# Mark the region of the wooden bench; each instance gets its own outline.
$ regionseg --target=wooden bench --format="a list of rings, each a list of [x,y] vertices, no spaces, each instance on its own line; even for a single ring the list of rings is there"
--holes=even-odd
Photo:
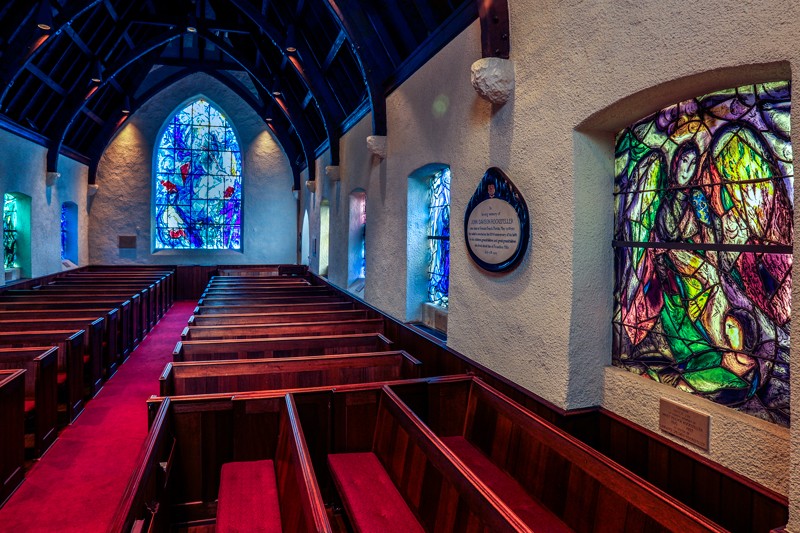
[[[223,339],[287,337],[299,336],[338,335],[362,333],[383,333],[383,318],[340,321],[311,322],[275,324],[250,324],[211,326],[187,326],[182,332],[181,337],[183,341],[194,340],[219,340]]]
[[[0,487],[0,508],[22,482],[24,478],[24,459],[25,450],[24,437],[24,416],[25,370],[0,370],[0,429]]]
[[[725,531],[717,525],[618,465],[606,457],[520,406],[476,378],[470,383],[437,383],[391,386],[392,391],[423,418],[431,429],[459,459],[477,475],[534,530],[544,517],[553,515],[577,532],[595,531],[599,523],[610,531],[696,532]]]
[[[342,296],[327,295],[315,296],[277,296],[251,297],[247,296],[237,297],[215,297],[201,298],[198,302],[198,306],[233,306],[256,305],[291,304],[319,304],[340,302],[344,301]]]
[[[146,331],[150,330],[160,318],[160,308],[155,284],[122,286],[82,285],[55,285],[51,284],[38,287],[34,290],[49,294],[66,294],[73,295],[79,298],[96,296],[100,295],[105,297],[112,296],[123,298],[128,298],[138,294],[141,301],[142,323]],[[14,295],[18,291],[6,291],[10,295]]]
[[[246,408],[248,402],[234,402],[228,398],[182,402],[177,410],[169,399],[163,399],[150,423],[150,432],[138,460],[138,464],[112,522],[111,531],[168,531],[176,522],[206,524],[216,516],[216,531],[263,531],[267,521],[277,527],[276,531],[327,532],[331,530],[295,405],[292,397],[278,395],[258,401],[257,413]],[[258,438],[242,439],[257,427]],[[267,509],[279,511],[279,518],[265,513]],[[219,431],[224,425],[229,430]]]
[[[0,310],[0,323],[8,324],[18,321],[31,321],[44,320],[54,323],[69,323],[81,318],[89,322],[98,318],[104,318],[104,330],[103,343],[108,349],[104,349],[104,357],[103,366],[106,371],[106,379],[115,372],[118,366],[132,347],[123,347],[121,327],[118,319],[120,315],[117,307],[107,309],[68,309],[20,310],[10,311]]]
[[[450,452],[432,432],[388,388],[384,388],[380,398],[371,450],[329,454],[328,462],[334,483],[354,530],[367,532],[376,531],[465,531],[469,529],[477,531],[535,531],[529,528]],[[553,523],[539,531],[567,531],[563,524]]]
[[[34,457],[40,457],[55,440],[57,421],[57,385],[58,363],[58,348],[53,346],[46,347],[12,348],[0,348],[0,370],[4,371],[24,369],[25,373],[24,409],[26,432],[33,435],[32,449]]]
[[[0,311],[37,310],[49,310],[92,309],[110,307],[119,309],[119,317],[123,342],[125,346],[129,346],[129,352],[141,340],[143,333],[141,322],[140,300],[138,294],[129,299],[99,298],[84,298],[78,299],[67,297],[47,297],[43,296],[38,297],[24,298],[9,301],[0,296]]]
[[[306,285],[298,285],[300,286],[254,287],[228,286],[208,286],[204,291],[202,297],[223,296],[235,297],[251,295],[256,296],[267,296],[292,295],[296,296],[327,295],[336,294],[327,287]]]
[[[133,271],[127,272],[111,272],[89,271],[87,272],[67,273],[57,278],[59,283],[66,283],[74,281],[80,283],[90,282],[93,283],[99,282],[104,283],[123,282],[130,282],[134,281],[143,282],[150,281],[156,283],[158,287],[160,305],[162,309],[161,315],[169,309],[173,303],[176,289],[176,277],[174,271],[162,271],[140,272]]]
[[[306,312],[268,313],[223,314],[211,315],[192,315],[188,321],[188,326],[214,326],[244,324],[265,324],[319,322],[332,321],[354,320],[368,318],[368,311],[360,310],[353,310]]]
[[[59,319],[45,318],[22,320],[0,320],[0,332],[19,332],[38,331],[42,332],[50,330],[67,331],[84,330],[83,364],[84,368],[84,383],[89,389],[89,396],[94,396],[101,386],[108,369],[104,366],[104,362],[108,360],[107,348],[104,344],[105,328],[104,317],[99,317],[92,319]]]
[[[381,352],[391,350],[392,342],[380,333],[344,335],[255,339],[236,339],[220,341],[194,341],[178,342],[173,353],[173,360],[177,362],[184,361],[200,361],[242,359],[257,359],[342,354],[365,352]]]
[[[58,346],[58,367],[59,403],[65,406],[66,420],[71,423],[82,411],[84,404],[83,351],[85,330],[79,330],[13,331],[0,332],[0,348],[55,346]]]
[[[236,305],[220,306],[207,306],[199,305],[194,309],[194,315],[230,314],[245,314],[266,313],[264,314],[287,312],[312,312],[338,310],[350,310],[354,309],[353,303],[348,301],[340,301],[327,303],[285,304]]]
[[[241,361],[184,362],[167,363],[159,380],[161,396],[286,389],[297,389],[307,387],[321,387],[346,384],[388,381],[420,377],[421,363],[404,351],[385,352]]]

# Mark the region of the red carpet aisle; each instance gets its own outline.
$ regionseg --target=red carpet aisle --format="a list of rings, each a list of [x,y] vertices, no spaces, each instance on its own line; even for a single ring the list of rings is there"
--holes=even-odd
[[[47,453],[28,473],[22,485],[0,512],[0,532],[106,532],[134,467],[134,462],[147,433],[147,419],[145,401],[150,395],[158,393],[158,378],[165,364],[171,360],[172,351],[197,302],[178,301],[173,306],[94,399],[89,402],[85,410],[72,426],[67,427]]]

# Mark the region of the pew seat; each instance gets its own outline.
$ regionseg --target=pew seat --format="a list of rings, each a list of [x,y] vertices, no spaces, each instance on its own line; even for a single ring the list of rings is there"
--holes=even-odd
[[[533,529],[550,532],[569,532],[574,531],[542,504],[529,496],[522,485],[500,469],[478,449],[461,436],[451,436],[442,439],[448,448],[502,500],[527,524]]]
[[[267,533],[278,533],[282,532],[280,509],[278,498],[278,489],[273,461],[268,460],[234,462],[223,464],[221,471],[215,531],[219,533],[235,533],[249,531],[255,531]]]
[[[374,453],[369,452],[333,454],[328,455],[328,463],[333,480],[354,530],[366,532],[387,532],[409,533],[425,531],[409,507]]]

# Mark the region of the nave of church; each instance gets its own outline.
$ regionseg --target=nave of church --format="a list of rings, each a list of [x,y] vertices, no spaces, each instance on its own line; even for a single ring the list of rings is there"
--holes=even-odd
[[[800,43],[797,8],[792,2],[533,3],[528,0],[177,0],[7,0],[0,10],[0,191],[3,195],[4,276],[0,282],[0,522],[15,531],[160,531],[317,530],[360,531],[409,530],[800,531],[800,451],[793,443],[790,347],[794,201],[791,104]]]

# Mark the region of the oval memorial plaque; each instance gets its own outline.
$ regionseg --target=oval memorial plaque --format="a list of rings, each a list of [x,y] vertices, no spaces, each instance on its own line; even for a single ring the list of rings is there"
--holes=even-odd
[[[528,210],[524,200],[518,190],[500,168],[492,167],[485,173],[468,205],[465,215],[465,237],[470,256],[480,267],[493,272],[498,272],[512,269],[518,265],[525,253],[529,240],[529,221]]]

